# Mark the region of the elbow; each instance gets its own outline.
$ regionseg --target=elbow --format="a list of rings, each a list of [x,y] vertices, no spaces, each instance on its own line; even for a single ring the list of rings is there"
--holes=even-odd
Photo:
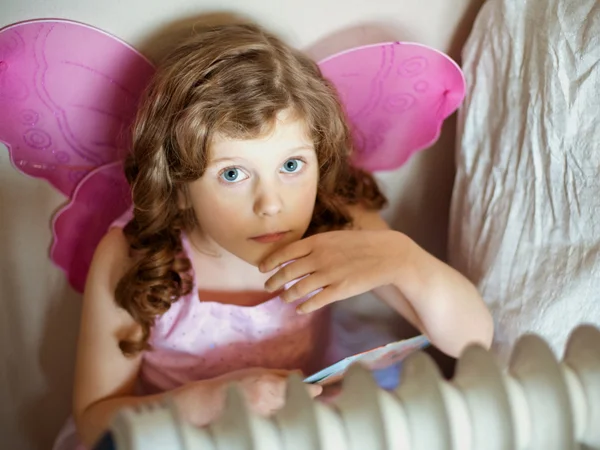
[[[491,315],[486,308],[480,316],[467,327],[465,327],[465,332],[463,335],[463,342],[459,347],[455,349],[455,358],[459,358],[467,348],[473,345],[478,345],[486,350],[490,350],[493,341],[494,333],[494,323]]]
[[[479,339],[475,342],[483,347],[487,350],[490,349],[493,341],[494,333],[494,324],[493,319],[487,308],[485,316],[482,320],[480,327],[480,335]]]
[[[84,408],[73,408],[73,418],[79,439],[85,448],[93,448],[106,430],[106,426],[97,426],[98,419],[94,417],[94,405],[90,405]]]
[[[493,319],[488,309],[482,303],[482,308],[477,310],[476,314],[466,314],[461,317],[455,317],[449,321],[448,318],[454,316],[447,314],[441,314],[437,322],[437,326],[429,328],[436,331],[429,333],[432,344],[444,353],[453,358],[459,358],[468,347],[475,345],[482,347],[486,350],[490,349],[493,341],[494,333],[494,324]]]
[[[463,336],[463,342],[458,345],[454,352],[453,358],[459,358],[467,348],[473,345],[478,345],[486,350],[490,349],[493,341],[494,331],[494,323],[491,315],[487,308],[484,308],[477,318],[474,318],[465,326]]]
[[[89,435],[87,423],[88,421],[86,411],[79,411],[73,410],[73,418],[78,437],[82,444],[87,448],[92,448],[98,438],[94,435]]]

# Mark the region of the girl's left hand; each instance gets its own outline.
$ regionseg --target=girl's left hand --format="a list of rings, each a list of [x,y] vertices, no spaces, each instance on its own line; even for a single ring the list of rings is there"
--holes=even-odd
[[[281,294],[281,298],[287,302],[293,302],[317,290],[322,290],[297,307],[299,313],[308,313],[340,300],[367,292],[373,289],[393,282],[395,274],[406,258],[407,237],[398,232],[389,230],[341,230],[317,234],[293,243],[270,254],[260,265],[259,269],[264,273],[272,271],[284,263],[292,261],[277,271],[264,285],[270,293],[279,290],[287,283],[306,276]]]

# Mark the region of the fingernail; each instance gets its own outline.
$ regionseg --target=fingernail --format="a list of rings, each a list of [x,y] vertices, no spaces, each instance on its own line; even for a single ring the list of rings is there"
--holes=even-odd
[[[323,390],[323,388],[319,385],[311,385],[310,388],[311,391],[314,396],[318,396],[322,394]]]
[[[298,307],[297,309],[296,307],[296,313],[300,315],[303,315],[307,313],[307,311],[305,311],[302,307]]]

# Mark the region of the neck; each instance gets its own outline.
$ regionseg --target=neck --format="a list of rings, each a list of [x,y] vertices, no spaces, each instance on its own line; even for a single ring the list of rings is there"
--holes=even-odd
[[[261,275],[260,278],[263,278],[257,267],[236,256],[223,248],[208,236],[196,229],[186,233],[191,249],[200,258],[209,258],[212,264],[226,269],[237,274],[245,274],[254,276]],[[266,274],[265,280],[269,277]]]

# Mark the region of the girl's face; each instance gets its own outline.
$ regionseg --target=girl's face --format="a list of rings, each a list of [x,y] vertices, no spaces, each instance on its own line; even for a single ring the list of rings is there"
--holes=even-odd
[[[278,115],[273,132],[264,137],[248,140],[235,140],[217,136],[212,142],[208,165],[204,175],[189,185],[190,200],[197,219],[201,238],[220,254],[228,252],[253,265],[257,265],[271,252],[301,238],[306,231],[311,221],[315,204],[319,174],[318,162],[314,146],[305,129],[305,124],[286,111]]]

